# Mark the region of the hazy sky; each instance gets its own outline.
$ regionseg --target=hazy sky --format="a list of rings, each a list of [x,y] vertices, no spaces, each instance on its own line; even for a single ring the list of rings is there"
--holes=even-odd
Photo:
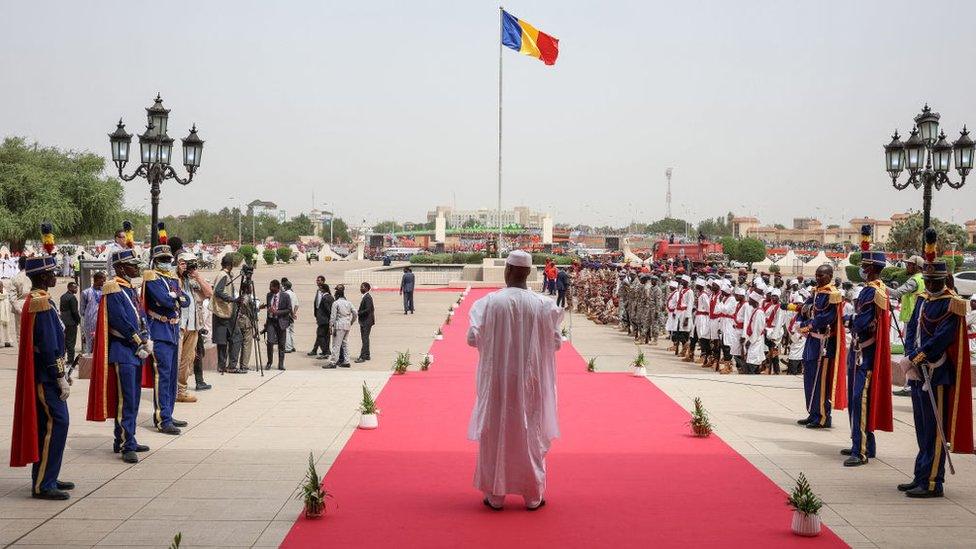
[[[894,191],[883,169],[882,146],[896,126],[905,133],[925,100],[941,113],[951,140],[965,121],[976,128],[974,2],[830,1],[597,2],[512,0],[505,9],[560,39],[559,61],[553,66],[504,50],[505,147],[504,206],[523,205],[552,211],[558,221],[619,224],[664,216],[665,168],[673,165],[673,214],[698,219],[732,211],[786,224],[794,216],[821,216],[834,223],[858,215],[882,216],[921,205],[921,191]],[[188,188],[166,182],[161,210],[164,214],[270,199],[294,215],[327,201],[348,221],[417,220],[436,204],[455,204],[460,208],[496,207],[498,3],[477,1],[243,1],[91,2],[34,0],[0,3],[0,134],[24,136],[59,147],[109,153],[107,136],[121,114],[131,133],[142,132],[145,109],[158,90],[171,110],[169,135],[179,139],[195,121],[206,144],[199,176]],[[934,214],[960,222],[976,216],[976,180],[962,189],[936,192]],[[127,204],[148,209],[148,186],[141,180],[125,184]]]

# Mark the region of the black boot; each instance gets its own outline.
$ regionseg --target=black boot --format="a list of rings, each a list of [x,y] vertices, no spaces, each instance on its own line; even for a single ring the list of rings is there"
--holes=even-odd
[[[66,492],[61,490],[55,489],[50,489],[32,493],[33,498],[49,500],[66,500],[70,498],[70,495]]]
[[[128,451],[122,454],[122,458],[125,463],[133,464],[138,463],[139,459],[134,451]]]
[[[75,488],[75,484],[73,482],[57,480],[56,483],[56,488],[59,490],[72,490]]]
[[[923,486],[916,486],[910,489],[905,492],[906,496],[910,498],[938,498],[944,496],[943,489],[929,490]]]

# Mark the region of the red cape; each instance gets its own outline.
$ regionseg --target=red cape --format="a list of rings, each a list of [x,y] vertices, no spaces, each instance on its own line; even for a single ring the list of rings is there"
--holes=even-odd
[[[109,344],[108,340],[109,330],[107,318],[107,300],[104,295],[99,303],[93,349],[91,379],[89,388],[87,414],[85,418],[89,421],[104,421],[108,419],[117,417],[118,403],[118,385],[115,367],[109,364],[108,359]]]
[[[971,356],[968,344],[968,330],[964,316],[959,319],[960,327],[954,340],[947,351],[956,369],[956,381],[955,386],[950,388],[948,402],[951,407],[948,411],[946,434],[952,453],[969,454],[974,452],[973,424]]]
[[[141,380],[141,387],[145,389],[153,389],[155,386],[155,374],[152,362],[153,356],[151,355],[143,361]],[[148,308],[146,302],[146,282],[144,281],[142,290],[140,293],[139,307],[141,311],[148,313]]]
[[[20,337],[14,406],[10,461],[10,467],[21,467],[39,461],[35,380],[34,374],[33,331],[35,314],[31,312],[31,297],[28,293],[21,314]]]
[[[867,421],[867,431],[873,431],[879,430],[893,432],[892,388],[890,330],[891,321],[890,310],[881,308],[875,303],[875,320],[876,324],[875,345],[875,353],[873,365],[873,374],[869,391],[870,405]]]
[[[833,393],[832,404],[833,408],[840,410],[846,409],[848,404],[847,399],[847,382],[846,378],[847,356],[846,334],[844,329],[843,316],[843,302],[836,304],[836,328],[837,332],[835,353],[834,358],[834,374],[832,382]]]

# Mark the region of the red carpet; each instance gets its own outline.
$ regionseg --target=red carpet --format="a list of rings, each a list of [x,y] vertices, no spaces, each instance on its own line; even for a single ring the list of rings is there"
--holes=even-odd
[[[689,435],[688,413],[651,383],[625,374],[586,373],[584,359],[566,343],[558,355],[558,388],[562,437],[554,441],[548,459],[547,506],[534,514],[524,510],[521,497],[508,497],[505,511],[495,513],[481,504],[481,495],[472,486],[477,444],[466,440],[466,428],[473,401],[477,351],[465,344],[468,308],[487,291],[472,290],[440,340],[431,347],[436,360],[429,371],[393,376],[379,397],[380,427],[374,431],[356,431],[323,481],[339,506],[318,520],[299,518],[284,541],[284,547],[704,547],[844,546],[843,542],[826,528],[819,538],[799,538],[790,532],[791,511],[786,504],[786,494],[716,436],[700,440]]]

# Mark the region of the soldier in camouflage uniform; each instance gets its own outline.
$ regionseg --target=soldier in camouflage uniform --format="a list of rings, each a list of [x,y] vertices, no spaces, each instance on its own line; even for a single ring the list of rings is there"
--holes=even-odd
[[[635,341],[639,341],[644,336],[645,332],[648,301],[647,298],[646,285],[650,275],[642,272],[634,282],[632,287],[632,291],[636,296],[635,304],[633,308],[632,323]]]
[[[645,335],[645,342],[650,342],[656,346],[662,325],[663,297],[658,277],[652,275],[647,290],[647,311],[645,323],[646,328]]]

